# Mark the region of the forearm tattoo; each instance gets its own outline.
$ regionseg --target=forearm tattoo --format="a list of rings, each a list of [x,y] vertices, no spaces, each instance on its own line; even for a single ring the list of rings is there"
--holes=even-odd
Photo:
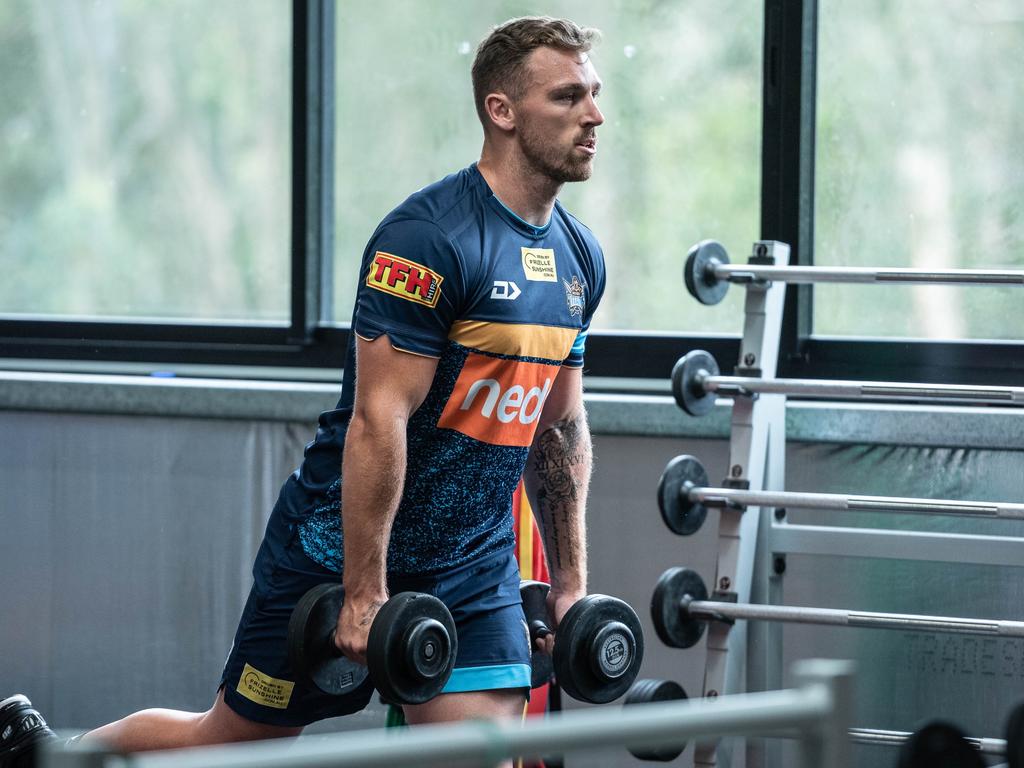
[[[537,483],[536,500],[550,556],[554,559],[556,568],[574,568],[580,564],[584,545],[581,525],[591,464],[591,442],[584,415],[580,414],[552,424],[540,437],[535,444],[531,460]]]

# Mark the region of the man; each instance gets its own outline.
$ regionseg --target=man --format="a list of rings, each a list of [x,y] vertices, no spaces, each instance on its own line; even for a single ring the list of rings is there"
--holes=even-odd
[[[342,393],[337,409],[324,413],[300,468],[283,486],[254,565],[254,587],[246,604],[213,707],[202,714],[147,709],[84,735],[125,752],[297,735],[309,722],[362,710],[373,694],[368,683],[346,697],[330,697],[294,676],[286,657],[286,629],[291,610],[306,590],[324,581],[342,582],[346,593],[334,641],[346,656],[365,663],[369,625],[391,591],[428,591],[445,601],[456,620],[459,648],[455,669],[443,693],[428,703],[404,707],[410,724],[478,717],[521,717],[530,678],[530,652],[518,591],[510,502],[520,477],[543,528],[552,584],[548,606],[555,624],[586,591],[585,509],[592,447],[582,404],[582,366],[587,329],[604,287],[603,256],[594,236],[555,201],[563,183],[590,178],[602,115],[595,101],[601,84],[588,55],[595,32],[560,19],[524,18],[502,24],[479,46],[472,70],[475,104],[485,132],[480,161],[412,195],[381,222],[365,249]],[[0,746],[0,761],[49,733],[26,699],[15,697],[0,704],[0,735],[8,722],[14,735]]]

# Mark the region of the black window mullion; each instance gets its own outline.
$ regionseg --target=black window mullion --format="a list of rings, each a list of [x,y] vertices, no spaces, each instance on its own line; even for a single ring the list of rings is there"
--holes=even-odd
[[[815,99],[815,71],[817,36],[817,0],[766,0],[764,30],[761,237],[790,244],[792,264],[812,264],[813,258]],[[806,343],[812,332],[812,286],[794,286],[787,287],[779,361],[779,375],[787,375],[794,366],[806,361]]]
[[[291,323],[289,340],[298,344],[310,344],[330,305],[333,245],[334,85],[334,0],[293,0],[292,201]]]

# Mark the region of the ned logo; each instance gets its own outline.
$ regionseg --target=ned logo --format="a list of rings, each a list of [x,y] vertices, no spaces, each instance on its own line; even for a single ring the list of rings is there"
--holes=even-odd
[[[531,281],[552,282],[557,282],[555,254],[553,249],[544,249],[521,247],[522,263],[526,278]]]
[[[479,441],[495,445],[526,447],[531,445],[539,419],[560,367],[547,364],[497,358],[474,353],[469,353],[447,403],[437,423],[438,428],[452,429]]]

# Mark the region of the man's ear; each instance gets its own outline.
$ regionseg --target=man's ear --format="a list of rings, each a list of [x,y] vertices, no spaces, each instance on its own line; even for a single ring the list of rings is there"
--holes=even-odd
[[[516,123],[516,116],[515,109],[510,98],[506,94],[499,92],[487,94],[484,101],[485,113],[492,124],[502,132],[508,132],[514,130]]]

